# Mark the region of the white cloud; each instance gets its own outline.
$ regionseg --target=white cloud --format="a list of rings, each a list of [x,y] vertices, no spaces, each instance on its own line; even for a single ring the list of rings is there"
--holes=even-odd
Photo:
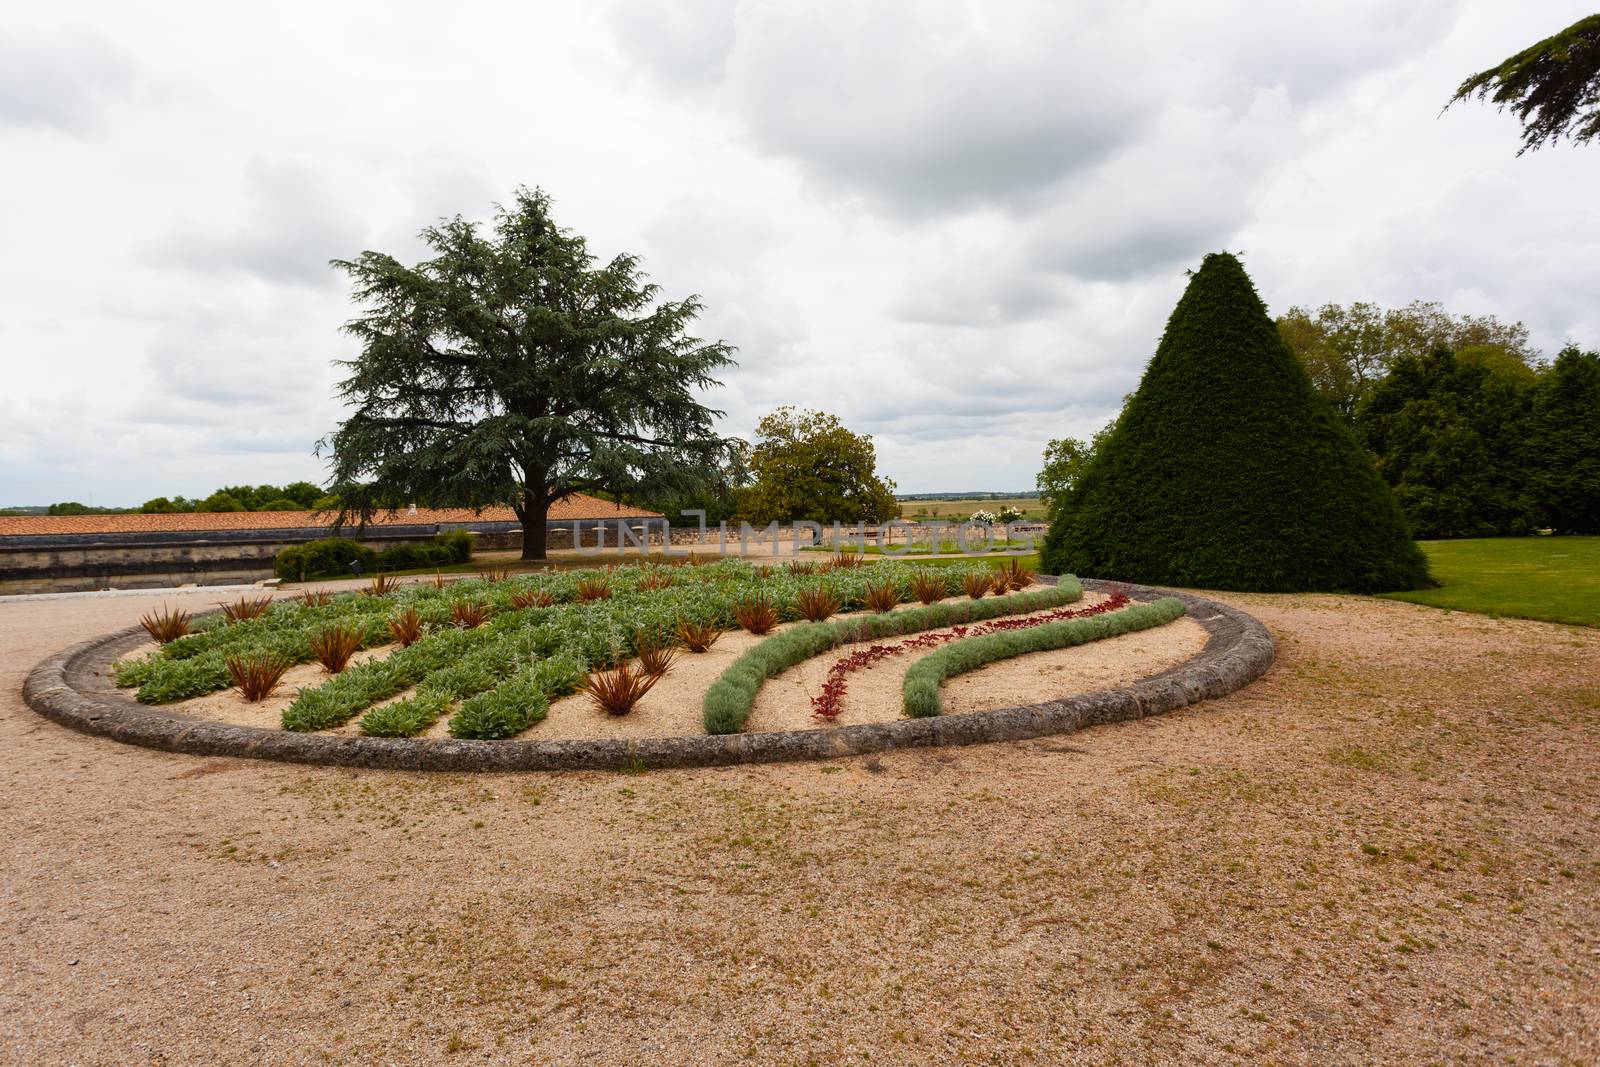
[[[1045,439],[1097,430],[1135,383],[1184,284],[1183,269],[1218,247],[1242,252],[1268,304],[1438,299],[1455,309],[1524,320],[1547,352],[1569,339],[1600,347],[1600,320],[1588,276],[1600,250],[1600,222],[1586,212],[1600,149],[1561,146],[1517,159],[1515,120],[1479,104],[1438,112],[1460,78],[1588,12],[1563,0],[1513,7],[1435,0],[1418,3],[1008,3],[687,2],[595,5],[573,1],[543,6],[291,5],[248,16],[226,5],[177,11],[110,4],[17,12],[0,50],[0,194],[8,204],[8,256],[0,258],[0,504],[75,498],[115,503],[233,483],[320,477],[311,446],[338,421],[332,360],[352,354],[346,285],[325,262],[370,247],[417,259],[417,231],[444,214],[483,218],[523,182],[552,192],[561,222],[589,236],[598,255],[635,251],[670,297],[698,291],[708,307],[699,332],[737,344],[740,367],[708,399],[740,434],[780,403],[824,408],[876,437],[884,468],[906,491],[1030,486]]]

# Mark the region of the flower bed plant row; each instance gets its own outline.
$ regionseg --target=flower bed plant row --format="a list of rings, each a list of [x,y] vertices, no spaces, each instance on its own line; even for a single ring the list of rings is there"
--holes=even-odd
[[[929,632],[891,644],[874,644],[853,651],[832,664],[820,692],[812,699],[813,715],[822,721],[831,722],[837,719],[842,709],[842,701],[847,689],[847,675],[908,651],[935,648],[950,642],[997,632],[1025,629],[1074,618],[1084,618],[1119,610],[1132,603],[1125,594],[1119,593],[1086,608],[1062,608],[1046,614],[1004,618],[972,627],[962,625],[943,632]]]
[[[997,661],[1027,654],[1069,647],[1165,624],[1185,614],[1184,604],[1175,597],[1167,597],[1157,601],[1135,605],[1095,617],[1068,619],[1028,628],[1018,628],[971,637],[949,644],[912,664],[902,685],[903,709],[908,717],[932,717],[942,713],[941,685],[947,679]]]
[[[840,646],[871,639],[913,633],[1013,615],[1034,613],[1077,601],[1083,594],[1077,578],[1064,575],[1056,586],[1039,591],[928,606],[796,626],[763,641],[736,659],[708,689],[703,704],[703,721],[708,734],[727,734],[742,731],[763,681],[801,662]]]
[[[197,620],[195,631],[115,670],[118,686],[136,686],[139,701],[158,705],[196,697],[230,686],[228,660],[268,657],[292,663],[311,662],[317,637],[336,625],[359,629],[361,648],[372,648],[395,641],[389,625],[398,615],[415,610],[422,636],[387,657],[352,666],[322,684],[302,689],[282,718],[286,729],[315,730],[338,726],[371,707],[359,728],[378,736],[415,736],[459,703],[450,730],[457,737],[508,738],[543,717],[549,700],[571,691],[588,671],[628,660],[639,638],[671,642],[681,621],[732,628],[739,605],[757,597],[769,602],[782,620],[798,619],[801,593],[825,587],[846,612],[864,607],[869,587],[890,581],[907,597],[918,575],[937,575],[949,596],[958,594],[967,575],[991,570],[984,561],[935,569],[888,561],[822,573],[811,567],[758,566],[737,559],[692,566],[630,566],[528,575],[500,581],[469,579],[438,587],[426,582],[393,589],[383,595],[339,594],[322,603],[280,599],[257,617],[231,621],[212,615]],[[464,605],[482,607],[487,621],[471,629],[460,628]],[[406,700],[372,708],[414,686],[417,692]]]

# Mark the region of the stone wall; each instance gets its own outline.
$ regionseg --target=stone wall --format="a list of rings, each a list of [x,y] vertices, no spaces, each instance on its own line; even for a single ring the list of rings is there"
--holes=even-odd
[[[189,584],[208,585],[246,584],[272,577],[277,551],[289,546],[332,535],[327,529],[299,529],[173,533],[44,535],[0,538],[0,595],[114,589],[162,588]],[[424,542],[441,532],[462,529],[474,534],[474,552],[521,551],[523,529],[516,523],[486,522],[414,526],[388,525],[344,534],[378,551],[398,543]],[[587,548],[597,543],[599,527],[604,526],[605,545],[615,546],[617,520],[576,522],[578,543]],[[574,522],[548,523],[550,549],[573,548]],[[660,541],[660,519],[625,520],[641,539]]]

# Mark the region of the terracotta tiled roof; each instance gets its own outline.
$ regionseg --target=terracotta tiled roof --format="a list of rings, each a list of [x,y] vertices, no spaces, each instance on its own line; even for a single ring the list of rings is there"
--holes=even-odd
[[[63,534],[183,532],[194,531],[299,529],[330,525],[337,513],[304,511],[79,515],[75,516],[0,516],[0,537]],[[500,507],[474,512],[469,509],[418,509],[414,515],[403,509],[394,514],[378,513],[370,525],[417,525],[516,522],[516,515],[510,508]],[[635,507],[624,507],[579,493],[553,504],[548,515],[551,522],[620,518],[661,517],[658,513]]]

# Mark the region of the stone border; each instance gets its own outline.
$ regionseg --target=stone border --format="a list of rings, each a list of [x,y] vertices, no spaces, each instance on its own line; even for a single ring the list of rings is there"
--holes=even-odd
[[[1233,692],[1262,676],[1274,661],[1274,644],[1263,624],[1242,611],[1190,594],[1138,586],[1119,586],[1137,601],[1175,595],[1210,635],[1204,650],[1184,663],[1130,685],[1027,706],[805,731],[626,739],[527,741],[414,740],[307,734],[234,725],[175,714],[121,697],[106,678],[108,664],[147,638],[138,626],[89,640],[51,656],[34,668],[24,683],[24,700],[38,713],[74,730],[146,747],[196,755],[253,758],[317,764],[419,771],[493,771],[671,768],[848,757],[892,749],[1021,740],[1075,731],[1084,727],[1160,714]],[[1106,591],[1113,583],[1084,580],[1085,590]]]

